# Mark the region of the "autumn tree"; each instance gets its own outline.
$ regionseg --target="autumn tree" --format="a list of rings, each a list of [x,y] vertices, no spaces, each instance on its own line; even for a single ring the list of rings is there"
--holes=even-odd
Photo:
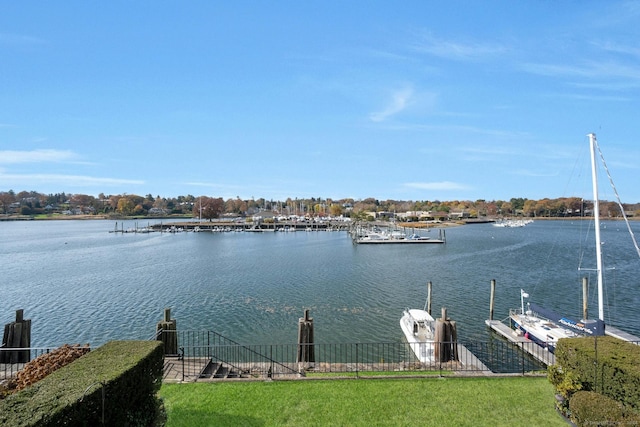
[[[524,200],[522,207],[523,215],[528,216],[535,216],[536,208],[535,210],[536,205],[536,201],[532,200],[526,200],[525,202]],[[516,200],[511,198],[512,202],[512,206],[514,206],[514,212],[517,212],[516,205],[514,205],[513,200]]]
[[[510,201],[512,207],[512,211],[515,215],[519,210],[523,210],[526,199],[522,198],[511,198]]]
[[[93,206],[95,202],[95,197],[93,196],[82,194],[74,194],[70,196],[69,200],[72,206],[77,207],[86,207]]]
[[[223,198],[213,198],[202,196],[195,200],[193,205],[192,212],[195,217],[199,217],[210,220],[215,218],[219,218],[220,214],[224,212],[225,204]]]
[[[515,213],[511,203],[509,202],[502,202],[502,203],[499,207],[499,213],[500,211],[502,215],[511,215]]]
[[[342,205],[335,203],[330,206],[330,215],[336,217],[342,215],[343,211]]]
[[[0,192],[0,209],[2,209],[2,213],[6,213],[5,214],[9,212],[9,206],[13,203],[15,202],[15,196],[14,192],[11,190],[7,192]]]
[[[136,205],[134,203],[129,197],[125,196],[118,199],[116,211],[121,214],[127,216],[125,215],[130,215],[132,214],[134,210]]]
[[[236,199],[228,199],[225,203],[225,207],[224,212],[238,214],[242,214],[246,212],[248,208],[246,202],[237,197]]]

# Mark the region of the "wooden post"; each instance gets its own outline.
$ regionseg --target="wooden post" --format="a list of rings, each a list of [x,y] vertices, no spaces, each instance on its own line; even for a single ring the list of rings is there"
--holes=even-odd
[[[432,294],[432,283],[430,280],[427,285],[428,289],[427,307],[427,311],[430,315],[431,314],[431,310]]]
[[[442,307],[441,312],[442,317],[436,320],[434,342],[435,346],[434,351],[435,361],[442,362],[456,361],[458,360],[456,323],[447,318],[447,311],[446,307]]]
[[[496,280],[492,278],[491,283],[490,306],[490,310],[489,319],[490,321],[493,320],[494,314],[494,303],[496,284]]]
[[[177,324],[176,319],[171,319],[171,308],[165,308],[163,321],[157,323],[156,338],[164,343],[164,355],[178,355]]]
[[[4,329],[2,345],[3,348],[14,348],[23,350],[9,351],[0,351],[0,363],[26,363],[30,361],[30,355],[31,319],[25,320],[23,314],[23,308],[16,310],[16,321],[5,325]]]
[[[297,362],[302,371],[314,366],[315,361],[315,357],[313,327],[313,319],[309,317],[309,309],[305,309],[304,313],[304,317],[299,319],[298,330],[298,343]]]

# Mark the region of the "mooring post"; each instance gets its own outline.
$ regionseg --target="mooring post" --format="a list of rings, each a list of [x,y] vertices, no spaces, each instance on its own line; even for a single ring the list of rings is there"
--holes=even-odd
[[[298,343],[297,362],[301,372],[313,366],[315,362],[314,340],[313,325],[313,319],[309,317],[309,309],[305,309],[304,313],[304,317],[299,319],[298,330]]]
[[[491,283],[490,303],[490,307],[489,320],[492,321],[494,316],[494,300],[495,296],[496,280],[492,278]]]
[[[164,343],[164,355],[178,355],[177,324],[176,319],[171,319],[171,308],[165,308],[163,321],[157,323],[156,338]]]
[[[457,333],[456,322],[447,318],[447,307],[441,307],[441,318],[436,319],[434,340],[435,360],[441,362],[458,361],[457,340]]]
[[[27,350],[5,351],[0,352],[0,363],[26,363],[30,361],[30,350],[28,350],[31,347],[30,339],[31,335],[31,319],[24,319],[23,308],[16,310],[16,321],[5,325],[2,343],[2,348],[19,348]]]
[[[432,283],[430,280],[427,285],[428,290],[427,305],[427,311],[430,315],[431,314],[431,310],[432,294]]]

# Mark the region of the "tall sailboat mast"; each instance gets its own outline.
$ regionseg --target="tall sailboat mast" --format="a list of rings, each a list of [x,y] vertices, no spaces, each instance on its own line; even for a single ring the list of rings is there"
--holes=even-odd
[[[596,136],[593,132],[589,134],[591,156],[592,176],[594,221],[595,233],[596,259],[597,282],[598,288],[598,315],[600,320],[604,321],[604,305],[603,282],[602,254],[601,247],[600,224],[599,199],[597,174],[596,151]]]

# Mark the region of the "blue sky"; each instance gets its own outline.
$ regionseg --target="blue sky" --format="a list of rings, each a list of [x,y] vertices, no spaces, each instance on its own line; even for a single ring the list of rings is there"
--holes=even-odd
[[[394,200],[508,200],[514,196],[532,199],[578,196],[570,183],[580,172],[575,163],[588,155],[588,132],[595,132],[623,202],[640,203],[640,147],[638,143],[640,102],[640,2],[608,1],[493,1],[311,2],[291,1],[79,2],[3,2],[0,14],[0,191],[34,191],[50,193],[183,195],[275,199],[316,197]]]

